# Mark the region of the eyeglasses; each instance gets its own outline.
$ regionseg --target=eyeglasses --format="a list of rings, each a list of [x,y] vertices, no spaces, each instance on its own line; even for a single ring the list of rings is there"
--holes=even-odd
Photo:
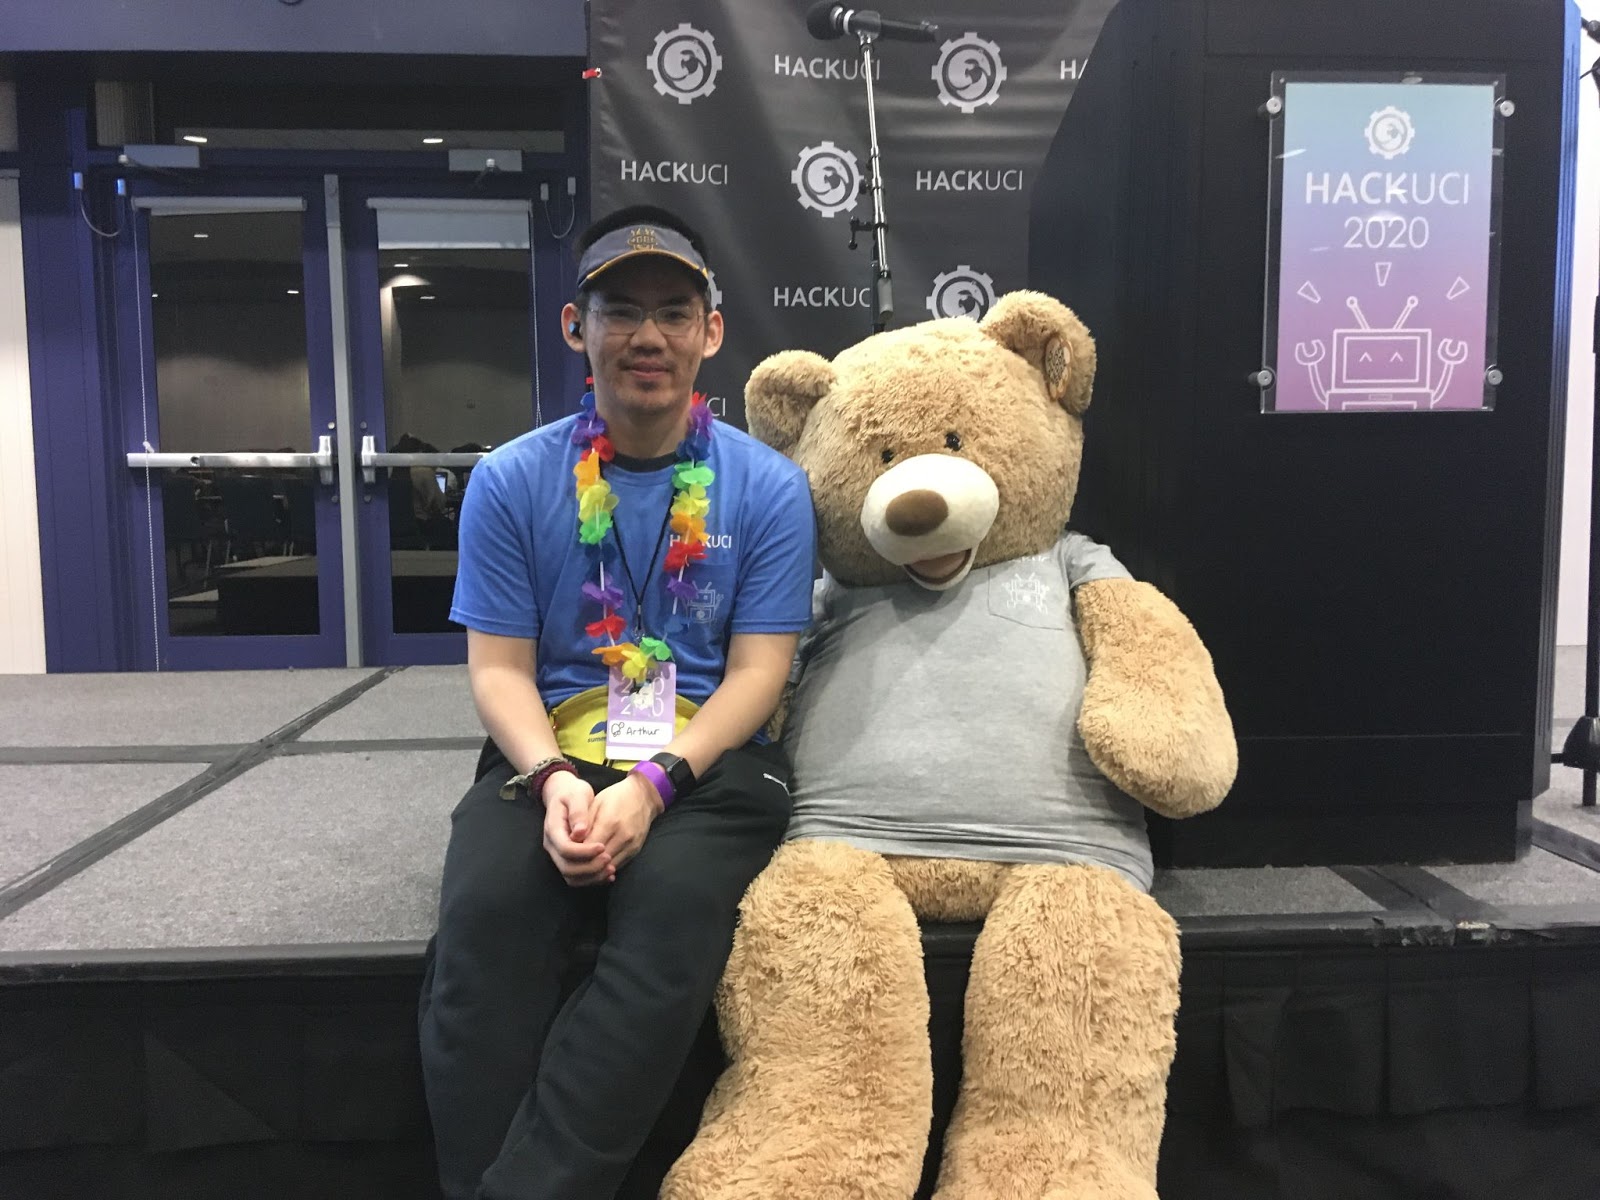
[[[698,305],[678,303],[664,305],[649,311],[636,304],[620,302],[609,302],[591,307],[591,311],[598,319],[608,334],[631,336],[649,318],[663,335],[670,338],[680,338],[688,335],[702,319],[703,311]]]

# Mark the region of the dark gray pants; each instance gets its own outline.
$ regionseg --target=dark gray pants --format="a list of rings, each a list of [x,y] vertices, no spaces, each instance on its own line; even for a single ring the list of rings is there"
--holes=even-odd
[[[574,889],[566,884],[542,846],[543,806],[525,797],[502,801],[497,792],[514,771],[497,752],[485,752],[477,782],[455,810],[442,881],[438,931],[430,944],[419,1015],[422,1062],[444,1196],[450,1200],[610,1200],[668,1098],[710,1005],[731,947],[738,902],[780,842],[790,814],[787,760],[778,747],[751,747],[725,754],[690,795],[675,802],[652,828],[640,853],[620,870],[614,885]],[[561,988],[578,935],[588,922],[603,918],[605,934],[592,972],[561,1005]],[[599,791],[622,776],[612,768],[579,763],[581,774]]]

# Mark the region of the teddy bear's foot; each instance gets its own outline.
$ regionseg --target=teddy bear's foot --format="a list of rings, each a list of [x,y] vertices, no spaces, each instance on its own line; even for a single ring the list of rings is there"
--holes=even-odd
[[[1132,1168],[1127,1161],[1108,1152],[1092,1151],[1075,1159],[1053,1179],[1043,1194],[1042,1200],[1159,1200],[1155,1187]]]
[[[671,1170],[659,1193],[661,1200],[774,1200],[780,1196],[813,1200],[910,1200],[916,1183],[899,1181],[905,1173],[900,1163],[877,1161],[860,1128],[831,1128],[810,1123],[802,1128],[789,1128],[791,1110],[773,1106],[758,1129],[739,1116],[703,1127],[698,1137]],[[765,1101],[757,1091],[746,1098],[753,1106],[764,1103],[785,1104],[783,1097]]]
[[[960,1156],[947,1156],[933,1200],[1158,1200],[1156,1189],[1128,1161],[1102,1148],[1085,1151],[1042,1145],[1037,1126],[1009,1123],[982,1130],[967,1130]]]
[[[1179,965],[1176,926],[1157,904],[1114,872],[1091,866],[1023,865],[1009,872],[976,946],[966,1002],[963,1081],[941,1164],[939,1200],[1152,1200],[1165,1105],[1166,1080],[1173,1053]]]
[[[739,927],[716,1005],[730,1065],[706,1103],[700,1132],[663,1183],[661,1200],[910,1200],[919,1180],[931,1118],[931,1077],[927,1002],[917,921],[882,857],[838,843],[800,841],[782,847],[743,898]]]

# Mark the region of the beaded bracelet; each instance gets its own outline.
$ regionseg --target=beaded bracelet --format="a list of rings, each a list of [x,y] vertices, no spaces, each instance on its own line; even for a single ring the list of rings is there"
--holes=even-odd
[[[500,799],[509,800],[514,798],[516,790],[519,786],[524,787],[531,798],[542,800],[542,790],[551,775],[563,771],[576,774],[576,768],[570,760],[563,756],[553,756],[540,761],[527,773],[515,776],[500,789]]]

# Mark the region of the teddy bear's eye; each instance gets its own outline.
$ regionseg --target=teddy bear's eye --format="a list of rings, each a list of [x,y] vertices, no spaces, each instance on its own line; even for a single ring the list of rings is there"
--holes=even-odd
[[[886,464],[892,461],[894,457],[894,450],[886,448],[881,451],[881,459]]]
[[[959,434],[954,431],[948,431],[945,438],[945,443],[948,449],[952,451],[960,451],[962,447],[962,440]]]

